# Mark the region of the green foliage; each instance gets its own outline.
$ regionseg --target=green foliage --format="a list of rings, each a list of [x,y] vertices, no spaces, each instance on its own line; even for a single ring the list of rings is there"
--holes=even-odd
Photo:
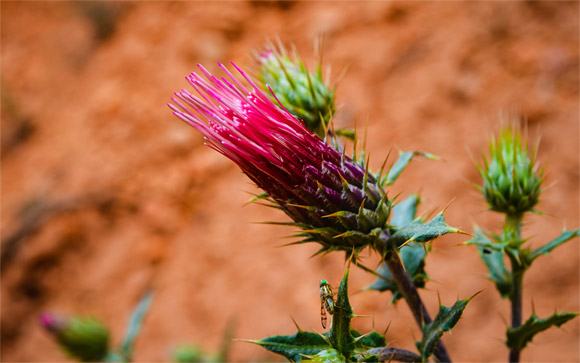
[[[511,273],[506,267],[504,260],[504,245],[493,241],[478,227],[476,226],[474,231],[475,235],[472,239],[466,242],[466,244],[470,244],[477,245],[479,254],[489,271],[488,278],[493,281],[502,298],[510,299],[511,289]]]
[[[394,228],[395,233],[391,235],[390,242],[393,246],[398,248],[405,244],[412,242],[418,242],[425,243],[437,238],[442,235],[449,233],[461,233],[459,229],[449,226],[445,221],[443,214],[441,213],[427,223],[425,223],[420,219],[416,219],[408,225],[397,228]]]
[[[542,255],[546,255],[550,253],[555,248],[576,237],[580,236],[580,229],[568,230],[565,229],[558,237],[544,245],[536,249],[531,252],[531,258],[530,263],[538,257]]]
[[[440,309],[434,320],[429,324],[424,325],[422,329],[423,333],[423,337],[421,342],[417,342],[417,346],[420,352],[421,352],[422,360],[425,361],[432,355],[438,342],[441,338],[444,332],[451,330],[458,322],[467,304],[473,297],[473,296],[467,299],[457,301],[452,307],[446,307],[440,304]]]
[[[425,263],[426,251],[423,245],[415,243],[410,243],[410,244],[403,246],[400,250],[401,259],[407,272],[411,278],[416,288],[423,288],[428,278],[425,268]],[[393,295],[391,302],[394,302],[403,297],[386,264],[383,261],[379,266],[376,271],[378,275],[383,276],[377,278],[373,283],[365,288],[382,292],[387,291],[391,291]]]
[[[478,246],[478,251],[480,256],[490,272],[488,278],[493,281],[502,298],[509,299],[511,295],[511,272],[506,267],[504,260],[504,255],[502,252],[485,250],[484,248]]]
[[[401,248],[399,252],[405,269],[413,281],[415,287],[420,288],[424,287],[428,277],[425,270],[425,260],[427,253],[425,246],[417,243],[409,243]],[[393,216],[391,222],[394,226],[401,227],[409,225],[414,221],[418,204],[420,200],[418,195],[411,195],[403,201],[396,204],[393,208]],[[371,289],[383,292],[386,291],[391,291],[393,295],[391,302],[394,302],[403,297],[386,264],[383,262],[378,267],[376,273],[383,277],[378,277],[373,283],[365,288],[365,290]]]
[[[500,240],[498,236],[494,236],[493,240],[487,236],[483,230],[477,226],[474,227],[474,237],[464,243],[467,245],[475,245],[482,248],[483,250],[491,252],[492,251],[497,251],[502,252],[506,249],[506,244],[501,240]]]
[[[284,336],[278,335],[259,340],[248,341],[257,344],[292,361],[297,362],[304,360],[315,362],[336,362],[376,360],[376,355],[364,354],[369,349],[382,347],[386,345],[385,336],[375,331],[362,335],[351,327],[350,320],[354,317],[348,296],[348,284],[349,268],[347,267],[337,293],[331,327],[329,332],[322,334],[307,332],[300,330],[294,335]]]
[[[330,347],[326,339],[322,336],[320,334],[299,330],[296,334],[287,336],[279,335],[268,337],[264,339],[255,341],[250,341],[263,347],[268,350],[285,357],[291,361],[295,362],[299,362],[305,358],[305,356],[313,356],[324,350],[330,349]]]
[[[354,330],[352,332],[355,337],[355,347],[358,351],[371,349],[372,348],[377,348],[386,346],[385,336],[375,331],[369,333],[362,336]]]
[[[405,226],[413,222],[415,218],[420,199],[418,195],[415,194],[411,195],[401,202],[394,205],[392,213],[391,223],[393,226],[400,227]]]
[[[390,169],[384,179],[381,183],[385,183],[387,185],[392,185],[402,172],[408,165],[413,158],[417,156],[422,156],[434,160],[438,160],[439,158],[432,154],[424,152],[413,151],[409,152],[401,152],[398,159],[395,163]]]
[[[148,290],[143,296],[131,314],[128,324],[127,331],[120,348],[119,353],[124,356],[130,361],[133,353],[133,347],[135,340],[139,333],[141,328],[143,319],[151,306],[153,299],[153,293]]]
[[[526,241],[521,235],[522,221],[526,212],[534,212],[533,207],[538,203],[543,179],[543,172],[535,161],[537,146],[530,152],[526,139],[521,136],[519,128],[514,124],[503,127],[498,138],[491,137],[489,145],[489,161],[485,156],[482,164],[478,169],[483,178],[483,187],[479,188],[491,209],[505,214],[505,221],[501,235],[487,234],[476,226],[475,236],[465,244],[477,245],[480,256],[490,272],[489,277],[494,283],[501,296],[511,300],[512,316],[512,326],[508,327],[506,344],[510,350],[510,359],[518,362],[520,352],[532,339],[534,335],[553,326],[559,326],[577,315],[576,313],[555,314],[546,319],[539,319],[534,313],[521,327],[522,295],[524,273],[539,256],[549,253],[559,246],[579,235],[580,229],[565,230],[553,240],[534,250],[523,245]],[[511,271],[505,265],[505,255],[510,259]]]
[[[304,360],[305,362],[318,363],[339,363],[344,362],[344,359],[340,352],[335,349],[331,348],[326,349],[322,350],[315,355],[306,357]]]
[[[57,333],[57,340],[61,347],[72,357],[84,362],[97,361],[103,361],[107,357],[109,350],[109,339],[110,341],[109,331],[105,324],[98,320],[90,317],[72,317],[67,319],[63,329]]]
[[[350,323],[353,316],[353,311],[348,298],[348,284],[349,268],[347,268],[339,287],[335,304],[332,324],[328,334],[329,340],[333,348],[340,352],[344,357],[348,359],[354,350],[355,344],[355,340],[352,334]]]
[[[571,313],[555,313],[549,317],[544,319],[540,319],[534,314],[521,326],[517,328],[508,328],[506,345],[511,349],[521,350],[531,341],[535,335],[553,326],[559,327],[565,323],[579,315],[578,313]]]

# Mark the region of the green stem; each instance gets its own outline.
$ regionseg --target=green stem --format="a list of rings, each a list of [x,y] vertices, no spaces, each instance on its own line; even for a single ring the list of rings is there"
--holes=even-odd
[[[385,262],[390,270],[391,274],[404,298],[411,310],[416,321],[422,330],[423,324],[429,324],[432,320],[418,293],[418,292],[411,278],[405,269],[398,253],[388,253],[385,258]],[[440,339],[436,347],[434,354],[438,361],[443,362],[451,362],[451,360],[442,341]]]
[[[381,362],[385,361],[388,362],[394,361],[405,362],[421,362],[421,357],[415,353],[400,348],[388,347],[382,348],[374,348],[364,352],[369,355],[378,355],[378,360]]]
[[[522,306],[523,284],[523,278],[525,270],[525,267],[519,258],[508,250],[508,254],[511,264],[511,272],[512,276],[511,283],[511,293],[510,297],[511,303],[511,328],[517,328],[521,326],[522,322]],[[510,231],[515,232],[514,237],[515,238],[514,245],[518,247],[521,240],[521,229],[522,215],[520,214],[515,215],[507,214],[504,227],[504,231]],[[509,362],[520,362],[520,349],[515,348],[510,350],[509,357]]]

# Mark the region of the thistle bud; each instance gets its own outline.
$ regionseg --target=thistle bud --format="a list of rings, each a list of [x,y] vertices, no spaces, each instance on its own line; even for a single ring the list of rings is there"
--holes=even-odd
[[[274,103],[280,102],[289,112],[303,121],[308,129],[317,134],[320,138],[324,138],[326,129],[331,116],[335,110],[334,99],[335,89],[324,82],[321,63],[316,63],[316,73],[309,72],[296,51],[292,57],[288,56],[285,49],[281,47],[270,47],[260,54],[256,56],[259,67],[258,78],[265,93],[269,94],[268,85],[276,97],[270,96]]]
[[[87,317],[67,317],[51,313],[43,313],[40,318],[40,324],[50,333],[54,336],[59,344],[70,356],[85,362],[102,361],[106,358],[109,350],[109,332],[107,327],[101,322],[93,318]]]
[[[298,235],[305,238],[302,242],[316,242],[322,245],[320,252],[339,250],[351,252],[386,241],[391,204],[376,178],[364,167],[327,144],[287,111],[278,107],[243,71],[236,67],[250,86],[249,90],[220,63],[228,78],[217,78],[199,66],[206,79],[195,73],[186,78],[201,96],[197,97],[185,90],[176,93],[169,106],[176,116],[195,128],[205,136],[207,145],[234,161],[248,177],[267,193],[267,199],[276,207],[281,209],[294,220],[295,225],[304,230]]]
[[[503,127],[497,139],[492,136],[489,143],[489,161],[484,155],[483,165],[478,167],[483,179],[483,187],[479,187],[492,210],[510,215],[519,215],[532,210],[539,200],[543,178],[543,170],[536,161],[537,145],[530,152],[526,138],[522,138],[520,130],[516,125]]]

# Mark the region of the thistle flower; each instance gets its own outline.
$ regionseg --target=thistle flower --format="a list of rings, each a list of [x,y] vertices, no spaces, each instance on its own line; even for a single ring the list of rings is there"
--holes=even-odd
[[[205,135],[207,145],[234,161],[253,182],[267,193],[267,199],[293,219],[295,225],[303,229],[299,236],[306,238],[300,242],[319,242],[322,246],[318,253],[336,250],[359,251],[366,246],[374,246],[388,237],[387,221],[390,213],[390,202],[374,176],[368,173],[366,169],[324,142],[286,109],[277,107],[243,71],[234,65],[250,86],[245,86],[220,64],[227,77],[218,79],[199,64],[200,69],[206,80],[195,72],[186,78],[198,93],[199,97],[184,90],[177,92],[169,105],[175,115]]]
[[[536,154],[537,146],[532,149],[530,153],[526,137],[523,140],[521,134],[516,125],[504,127],[500,132],[499,138],[491,137],[489,145],[489,161],[484,155],[483,166],[477,166],[483,178],[483,187],[479,187],[490,208],[495,211],[512,215],[519,215],[532,210],[539,200],[543,178],[543,169],[540,170],[539,165],[536,161]]]
[[[322,68],[319,61],[316,66],[316,73],[310,73],[296,52],[292,57],[288,56],[283,46],[275,47],[270,45],[265,51],[256,56],[259,67],[258,78],[263,89],[270,87],[281,104],[293,115],[304,121],[306,127],[323,139],[331,116],[335,112],[334,98],[335,90],[325,83],[322,74]],[[273,95],[271,101],[276,102]]]
[[[109,332],[107,327],[101,322],[93,318],[87,317],[66,317],[51,313],[45,313],[40,316],[40,324],[50,333],[54,335],[60,346],[71,356],[85,362],[94,361],[103,361],[106,357],[109,351]]]

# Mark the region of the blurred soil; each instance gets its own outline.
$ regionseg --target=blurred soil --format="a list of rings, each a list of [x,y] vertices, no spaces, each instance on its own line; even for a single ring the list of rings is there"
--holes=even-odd
[[[115,343],[122,339],[128,314],[146,288],[152,287],[157,294],[136,347],[135,361],[168,361],[171,349],[183,341],[198,344],[208,352],[217,350],[229,320],[235,322],[235,338],[257,339],[276,334],[294,334],[293,317],[304,330],[320,330],[318,282],[325,278],[337,286],[344,269],[342,254],[310,259],[317,246],[279,247],[292,229],[254,223],[268,220],[285,221],[286,216],[258,205],[243,205],[256,190],[231,162],[203,145],[201,135],[172,116],[166,105],[174,91],[187,86],[184,77],[200,63],[216,72],[216,63],[234,61],[244,69],[252,68],[251,52],[278,35],[287,45],[292,41],[310,66],[313,40],[324,33],[324,60],[336,78],[344,66],[350,67],[338,89],[338,125],[368,127],[367,147],[376,171],[389,150],[423,150],[442,156],[443,162],[416,160],[393,187],[389,195],[422,193],[422,212],[435,213],[453,201],[445,213],[450,224],[471,233],[474,223],[497,231],[502,219],[488,211],[471,184],[480,182],[469,152],[477,159],[486,146],[486,132],[497,129],[498,115],[522,114],[532,136],[541,135],[540,158],[547,166],[546,188],[539,207],[547,216],[531,216],[523,229],[533,246],[579,224],[579,2],[142,2],[1,2],[2,172],[1,360],[18,362],[67,361],[36,320],[43,310],[96,315],[110,325]],[[487,273],[474,248],[459,245],[469,237],[460,235],[438,238],[426,265],[432,280],[421,293],[433,315],[437,308],[438,294],[445,305],[484,290],[468,307],[456,329],[444,339],[455,361],[505,361],[508,353],[502,343],[509,308],[485,277]],[[524,316],[531,314],[533,301],[537,315],[579,310],[578,239],[540,259],[525,278]],[[391,345],[411,349],[420,335],[405,304],[389,305],[390,296],[368,291],[351,296],[355,313],[374,316],[355,319],[355,327],[363,332],[391,327],[386,336]],[[579,319],[538,336],[522,355],[525,361],[579,361]],[[231,361],[269,361],[281,359],[250,343],[234,342],[230,356]],[[357,269],[351,275],[351,292],[358,291],[374,279]]]

